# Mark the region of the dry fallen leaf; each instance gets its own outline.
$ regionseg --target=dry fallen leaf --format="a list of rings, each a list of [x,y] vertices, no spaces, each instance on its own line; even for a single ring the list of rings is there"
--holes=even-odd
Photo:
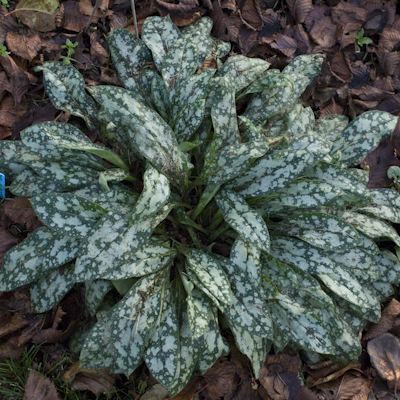
[[[287,0],[287,4],[289,8],[291,14],[296,21],[297,24],[303,23],[306,19],[307,15],[313,8],[312,0]]]
[[[58,0],[20,0],[16,6],[15,10],[21,10],[17,12],[16,11],[16,15],[21,21],[32,29],[42,32],[47,32],[56,29],[55,22],[55,17],[57,9],[59,6]]]
[[[0,265],[1,265],[4,255],[8,250],[15,246],[18,242],[16,238],[4,228],[0,227]]]
[[[4,214],[14,223],[25,225],[28,231],[32,231],[42,226],[42,224],[37,217],[35,212],[32,208],[28,198],[24,197],[15,197],[14,199],[5,201],[4,204]]]
[[[29,61],[32,61],[42,47],[41,42],[40,36],[36,34],[28,35],[21,35],[17,33],[13,32],[8,32],[6,38],[6,44],[8,48],[12,53],[17,55]]]
[[[381,377],[388,381],[399,385],[400,381],[400,344],[398,339],[394,336],[386,332],[385,334],[381,335],[376,338],[369,341],[367,345],[367,350],[370,356],[371,363]]]
[[[25,392],[23,400],[61,400],[60,396],[59,396],[55,387],[54,383],[47,378],[41,375],[36,372],[31,370],[25,387]]]
[[[30,324],[26,317],[22,316],[17,313],[16,313],[12,315],[10,320],[2,322],[0,325],[0,338],[6,336],[11,333],[23,328]]]
[[[381,320],[377,323],[370,326],[368,330],[363,336],[363,340],[369,340],[377,337],[389,331],[393,326],[394,321],[400,314],[400,303],[396,299],[392,299],[389,304],[382,313]]]

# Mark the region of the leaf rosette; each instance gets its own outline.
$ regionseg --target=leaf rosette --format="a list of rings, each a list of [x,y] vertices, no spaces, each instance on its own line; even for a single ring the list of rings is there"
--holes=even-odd
[[[29,127],[21,133],[21,142],[0,141],[0,166],[11,180],[11,193],[31,197],[32,206],[45,226],[6,253],[0,273],[0,290],[5,291],[30,283],[33,311],[47,312],[76,284],[85,285],[87,310],[98,320],[85,339],[80,358],[82,368],[110,368],[112,372],[130,375],[144,360],[154,377],[175,396],[196,371],[203,373],[230,350],[221,332],[220,321],[232,331],[239,349],[250,358],[256,378],[272,344],[278,351],[288,345],[298,351],[343,362],[356,359],[362,349],[356,335],[368,322],[380,319],[380,302],[392,293],[392,284],[400,283],[400,261],[392,252],[377,245],[384,240],[400,245],[400,238],[390,222],[400,222],[400,197],[392,189],[367,190],[365,172],[354,167],[388,135],[392,134],[398,118],[381,111],[366,112],[350,122],[339,114],[315,120],[312,110],[301,103],[300,95],[319,73],[324,56],[312,55],[296,57],[283,71],[269,70],[268,62],[237,56],[227,57],[230,47],[210,36],[212,21],[206,17],[181,30],[167,18],[149,17],[143,25],[141,40],[119,27],[109,34],[109,47],[124,88],[109,86],[85,87],[83,79],[73,66],[55,62],[43,64],[44,85],[54,106],[80,117],[91,128],[96,125],[105,135],[105,146],[92,143],[76,125],[48,122]],[[203,61],[215,57],[218,69],[202,69]],[[242,115],[237,115],[236,101],[248,104]]]

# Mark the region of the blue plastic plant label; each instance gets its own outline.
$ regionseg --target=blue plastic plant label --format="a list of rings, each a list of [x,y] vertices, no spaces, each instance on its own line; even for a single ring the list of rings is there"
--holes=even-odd
[[[1,189],[1,187],[5,186],[5,178],[4,174],[0,173],[0,198],[5,198],[5,189]]]

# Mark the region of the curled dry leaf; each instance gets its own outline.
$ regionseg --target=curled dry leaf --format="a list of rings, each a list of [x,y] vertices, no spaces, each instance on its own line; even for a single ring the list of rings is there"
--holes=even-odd
[[[16,196],[13,200],[7,200],[4,204],[4,212],[7,217],[14,223],[25,225],[27,230],[32,231],[38,228],[43,225],[39,220],[31,206],[29,200],[25,197],[20,197]]]
[[[379,63],[379,64],[383,71],[385,75],[389,76],[390,75],[394,75],[397,67],[400,65],[400,52],[395,52],[379,51],[376,53]]]
[[[370,383],[368,379],[357,377],[351,374],[347,374],[339,379],[326,383],[322,389],[321,395],[326,399],[333,400],[346,400],[363,399],[367,399]]]
[[[1,3],[0,8],[0,43],[4,43],[6,36],[7,32],[14,31],[18,29],[18,24],[15,18],[12,14],[8,15],[8,10]]]
[[[70,0],[63,3],[64,9],[64,19],[63,28],[75,32],[80,32],[86,25],[89,19],[89,16],[82,14],[80,10],[79,4],[71,0]],[[92,21],[98,21],[97,20]]]
[[[200,11],[195,4],[176,4],[167,2],[160,0],[155,0],[155,7],[159,12],[161,16],[169,15],[173,23],[177,26],[181,27],[189,25],[193,22],[197,20],[201,15]]]
[[[381,50],[392,51],[395,46],[400,42],[400,33],[398,30],[391,28],[384,28],[380,36],[379,42],[379,46]]]
[[[3,258],[4,254],[10,249],[18,243],[17,239],[4,228],[2,226],[0,229],[0,265],[1,265]]]
[[[9,50],[13,53],[29,61],[32,61],[42,47],[41,42],[40,36],[36,34],[30,35],[21,35],[14,32],[8,32],[6,38],[6,43]]]
[[[79,3],[79,12],[85,15],[90,16],[93,11],[94,6],[92,4],[90,0],[80,0]],[[98,19],[99,18],[103,16],[103,14],[99,8],[98,7],[93,16],[92,23],[96,23]]]
[[[58,0],[20,0],[17,5],[15,9],[20,11],[16,12],[16,16],[21,19],[21,21],[32,29],[42,32],[48,32],[53,30],[56,28],[55,23],[55,15],[59,4]]]
[[[395,320],[400,314],[400,303],[396,299],[392,299],[389,304],[382,313],[381,320],[376,324],[372,324],[368,330],[363,336],[363,340],[369,340],[378,337],[378,336],[387,332],[392,328]]]
[[[43,376],[34,371],[30,370],[28,378],[25,388],[25,392],[23,400],[59,400],[61,399],[55,387],[54,383],[50,381],[50,379]]]
[[[333,22],[331,16],[325,16],[319,20],[315,21],[311,30],[310,34],[314,41],[324,48],[329,48],[335,45],[337,41],[336,33],[337,27]]]
[[[307,16],[307,15],[313,8],[312,0],[287,0],[287,4],[289,8],[291,14],[295,20],[298,24],[304,22]]]
[[[259,2],[258,2],[254,0],[246,0],[241,13],[243,18],[252,28],[253,29],[258,31],[262,28],[263,24],[263,18]]]
[[[333,20],[336,24],[359,23],[364,23],[367,19],[368,15],[368,11],[363,8],[357,7],[351,3],[345,2],[339,2],[336,6],[332,8],[332,16]]]
[[[209,16],[213,19],[213,29],[212,31],[213,35],[224,41],[231,41],[237,43],[239,34],[239,29],[242,23],[239,17],[234,15],[230,16],[226,15],[222,10],[220,3],[216,0],[214,0],[213,5],[213,9]]]
[[[341,24],[338,28],[337,33],[338,39],[340,43],[340,48],[343,49],[350,45],[354,45],[355,43],[355,38],[357,34],[362,26],[362,24],[357,22],[350,22],[345,24]]]
[[[367,345],[367,350],[370,356],[371,362],[373,366],[381,377],[383,379],[396,384],[399,385],[400,381],[400,344],[398,339],[394,336],[388,333],[386,333],[369,341]]]
[[[293,56],[297,49],[298,48],[297,43],[294,39],[288,36],[284,35],[280,33],[277,33],[267,38],[263,36],[260,40],[260,44],[268,44],[274,49],[278,50],[286,56],[289,57]]]
[[[28,108],[28,103],[15,104],[14,98],[10,94],[4,98],[0,104],[0,125],[12,128],[14,124],[18,122],[24,114]]]
[[[232,391],[235,374],[236,367],[225,358],[227,357],[222,357],[216,362],[210,370],[205,373],[203,377],[205,385],[203,386],[208,385],[204,391],[206,398],[210,400],[219,400],[221,397],[230,395]]]
[[[110,391],[114,388],[116,376],[115,374],[110,374],[108,369],[95,370],[81,369],[79,367],[79,362],[76,362],[67,370],[63,376],[63,380],[71,382],[71,388],[74,390],[88,390],[97,396],[99,396],[105,392]]]
[[[2,322],[0,325],[0,338],[1,338],[8,335],[9,334],[25,327],[29,324],[28,320],[24,317],[16,313],[12,315],[10,320]]]
[[[311,385],[311,387],[320,385],[335,380],[343,375],[348,371],[352,369],[359,369],[361,368],[361,364],[357,363],[353,363],[345,367],[326,376],[319,378],[316,382]]]

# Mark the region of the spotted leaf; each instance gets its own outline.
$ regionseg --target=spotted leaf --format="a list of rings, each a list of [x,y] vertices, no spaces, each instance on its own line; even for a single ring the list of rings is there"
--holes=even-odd
[[[90,197],[94,203],[107,210],[107,211],[111,211],[116,209],[120,206],[127,206],[130,210],[137,201],[139,197],[139,194],[125,189],[116,190],[104,191],[96,196]]]
[[[111,31],[108,36],[108,43],[114,64],[116,68],[120,79],[124,87],[129,90],[135,90],[137,87],[137,81],[142,69],[146,66],[146,64],[152,61],[152,57],[150,51],[143,42],[143,41],[133,35],[126,29],[118,27]]]
[[[220,68],[216,76],[223,76],[227,74],[231,75],[235,78],[234,82],[235,88],[236,93],[250,85],[253,81],[257,79],[269,68],[270,65],[271,64],[261,59],[255,58],[248,58],[244,56],[238,55],[237,56],[229,57],[221,69]]]
[[[112,290],[114,286],[111,281],[100,279],[95,279],[97,280],[85,282],[85,304],[90,314],[93,316],[96,314],[96,311],[100,305],[107,293]]]
[[[325,56],[321,54],[313,54],[309,55],[301,55],[294,58],[282,71],[285,74],[290,74],[294,73],[301,74],[307,76],[312,80],[317,77],[320,72],[322,64],[324,60]]]
[[[126,127],[132,147],[147,158],[159,171],[167,175],[176,186],[186,182],[186,175],[189,167],[187,155],[181,152],[173,132],[163,119],[155,112],[141,103],[128,91],[124,89],[98,86],[90,89],[91,94],[107,109],[107,112],[114,124]]]
[[[332,155],[341,150],[343,162],[346,166],[353,166],[358,164],[364,159],[367,154],[376,148],[381,140],[392,133],[397,123],[398,118],[386,112],[374,110],[366,112],[354,119],[341,133],[341,138],[333,144]]]
[[[400,197],[398,193],[390,189],[371,189],[370,192],[372,196],[373,201],[372,202],[373,204],[357,209],[358,212],[364,212],[375,216],[384,219],[389,220],[394,223],[400,223]]]
[[[172,22],[169,16],[163,18],[158,16],[156,17],[152,17],[146,18],[142,28],[141,35],[143,41],[152,54],[155,65],[160,72],[162,71],[162,64],[168,51],[178,39],[182,36],[179,30]]]
[[[58,304],[62,299],[71,289],[75,283],[75,278],[73,272],[73,266],[69,266],[48,272],[48,274],[42,277],[36,282],[31,285],[30,290],[32,313],[42,313],[50,310]]]
[[[385,249],[380,251],[381,254],[375,255],[376,265],[380,269],[381,273],[379,280],[381,282],[385,282],[393,284],[398,284],[400,281],[400,262],[398,258],[393,253]]]
[[[151,91],[154,102],[157,109],[159,113],[167,123],[169,119],[169,113],[171,105],[168,93],[163,80],[159,74],[155,74],[152,81],[151,87]]]
[[[199,337],[204,335],[204,334],[208,328],[209,323],[212,317],[212,313],[210,301],[202,292],[195,288],[187,297],[187,310],[191,334],[192,339],[195,339]]]
[[[319,118],[315,123],[314,130],[317,134],[326,139],[333,142],[341,138],[341,133],[345,128],[348,124],[348,119],[345,115],[334,114],[330,115]]]
[[[205,253],[197,250],[192,250],[186,254],[186,265],[189,270],[196,275],[203,285],[221,302],[228,305],[231,303],[231,290],[228,278],[223,269],[216,260]]]
[[[152,217],[158,213],[168,200],[171,192],[168,178],[149,164],[148,165],[143,178],[144,186],[143,190],[134,206],[133,210],[130,216],[130,225],[141,223],[144,220]]]
[[[54,234],[50,229],[43,227],[33,232],[26,240],[9,250],[4,256],[2,268],[0,270],[0,291],[9,291],[21,286],[32,282],[46,275],[50,271],[71,261],[76,257],[79,249],[80,243],[77,239],[65,236],[60,237]]]
[[[181,37],[175,41],[173,45],[169,48],[163,60],[161,70],[161,74],[168,92],[170,102],[172,102],[177,91],[181,83],[194,74],[197,68],[198,58],[198,49],[196,43],[190,37],[183,38]]]
[[[268,150],[269,148],[266,142],[251,141],[246,143],[238,144],[227,146],[217,153],[214,153],[210,148],[205,155],[204,167],[198,179],[201,180],[207,180],[207,184],[216,185],[220,185],[240,175],[247,170],[254,160],[263,156]]]
[[[225,221],[247,241],[256,247],[264,251],[268,252],[270,243],[269,235],[267,227],[264,221],[246,202],[243,197],[229,190],[221,190],[215,197],[217,204],[222,211]]]
[[[316,247],[323,249],[337,251],[342,251],[356,247],[361,246],[363,242],[355,228],[351,225],[334,216],[320,213],[304,213],[286,220],[282,222],[284,229],[288,235],[297,237],[307,242]]]
[[[92,202],[72,194],[45,194],[36,196],[30,200],[33,208],[40,219],[56,233],[61,234],[67,234],[72,237],[85,238],[99,219],[107,213],[103,208]]]
[[[98,110],[95,103],[92,98],[86,95],[85,90],[85,84],[82,75],[71,65],[66,65],[61,62],[49,61],[35,68],[36,71],[43,71],[43,84],[52,104],[59,110],[68,111],[73,115],[83,118],[90,129],[94,128],[97,122],[96,118]]]

